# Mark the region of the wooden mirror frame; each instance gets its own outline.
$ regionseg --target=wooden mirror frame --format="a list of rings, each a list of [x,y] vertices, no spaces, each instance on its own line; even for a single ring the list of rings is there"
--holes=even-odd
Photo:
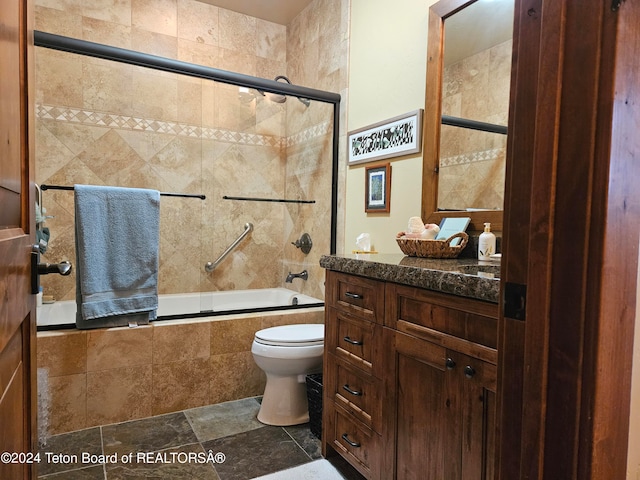
[[[471,222],[467,230],[469,232],[483,232],[483,223],[490,222],[492,231],[502,232],[503,226],[503,210],[469,211],[451,211],[441,212],[437,211],[441,128],[442,108],[442,88],[444,56],[444,21],[455,13],[476,2],[478,0],[441,0],[429,8],[429,15],[425,104],[423,119],[423,150],[422,199],[421,214],[426,223],[434,223],[439,224],[444,217],[471,217]]]

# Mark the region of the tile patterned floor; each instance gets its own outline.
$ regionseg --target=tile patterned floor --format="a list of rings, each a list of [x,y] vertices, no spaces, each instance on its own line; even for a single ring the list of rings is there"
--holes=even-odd
[[[241,400],[192,409],[154,417],[88,429],[50,437],[40,451],[39,478],[50,480],[114,480],[147,479],[246,480],[283,470],[321,458],[320,443],[309,431],[308,424],[290,427],[275,427],[262,425],[256,418],[259,407],[259,399],[250,398]],[[330,459],[346,480],[361,480],[361,476],[340,458]],[[224,454],[224,461],[214,454]]]

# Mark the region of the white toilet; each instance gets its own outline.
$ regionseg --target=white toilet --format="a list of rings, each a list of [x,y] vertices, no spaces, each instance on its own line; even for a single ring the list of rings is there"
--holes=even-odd
[[[306,388],[306,374],[321,372],[324,346],[324,324],[299,324],[273,327],[257,331],[251,348],[255,363],[266,373],[266,384],[261,406],[257,417],[259,421],[265,424],[280,426],[295,425],[308,422],[309,418]]]

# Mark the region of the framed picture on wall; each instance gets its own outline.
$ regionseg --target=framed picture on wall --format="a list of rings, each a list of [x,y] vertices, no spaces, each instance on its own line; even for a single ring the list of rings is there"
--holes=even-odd
[[[352,131],[348,133],[348,161],[349,165],[385,159],[420,152],[421,148],[422,120],[423,110],[419,109],[414,111],[371,125]]]
[[[391,177],[391,165],[387,163],[388,164],[366,167],[365,172],[365,212],[370,213],[386,213],[390,212],[390,199]]]

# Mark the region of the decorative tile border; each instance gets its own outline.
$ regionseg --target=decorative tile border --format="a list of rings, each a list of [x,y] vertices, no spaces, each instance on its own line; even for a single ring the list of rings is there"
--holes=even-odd
[[[440,158],[440,167],[446,167],[479,162],[494,160],[504,155],[504,148],[500,148],[496,149],[492,149],[445,157]]]
[[[256,146],[287,147],[293,146],[327,134],[330,130],[330,121],[309,128],[287,138],[226,130],[218,128],[206,127],[177,122],[163,121],[138,117],[113,114],[82,109],[38,104],[36,108],[36,118],[72,123],[145,132],[163,133],[194,138],[210,139],[225,142]]]

